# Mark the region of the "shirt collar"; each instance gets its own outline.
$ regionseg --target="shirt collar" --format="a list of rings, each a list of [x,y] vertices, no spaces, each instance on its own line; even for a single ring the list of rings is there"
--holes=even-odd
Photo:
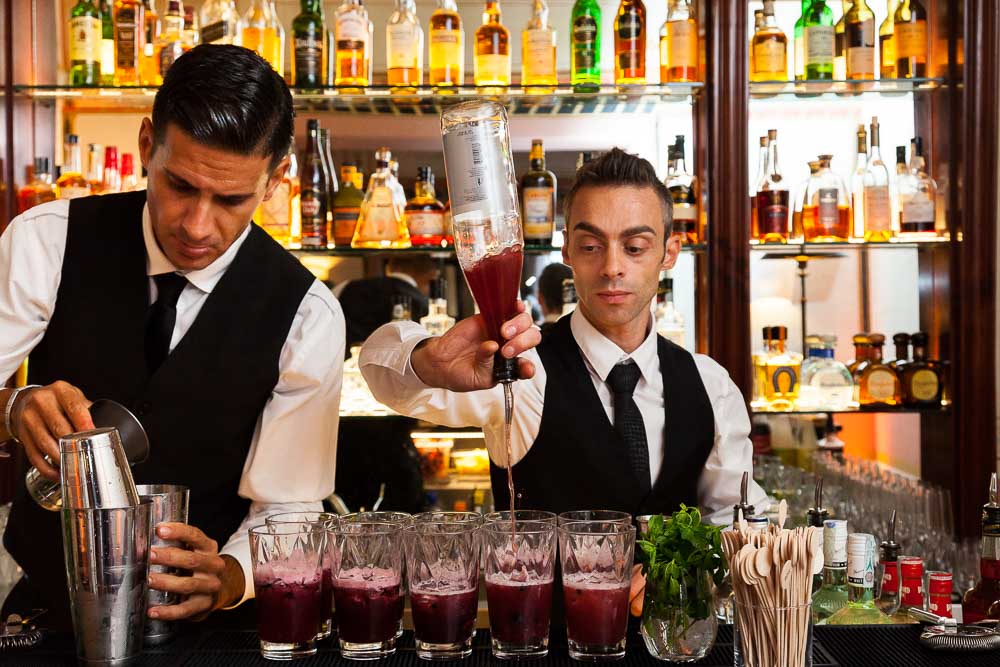
[[[391,278],[395,278],[402,281],[407,283],[413,287],[418,287],[416,280],[411,276],[407,274],[398,272],[387,272],[384,276]]]
[[[143,232],[147,262],[147,275],[151,277],[168,273],[178,273],[185,276],[191,284],[206,294],[210,294],[234,260],[241,247],[248,237],[250,230],[249,223],[243,232],[221,256],[205,268],[187,272],[178,270],[167,257],[160,247],[155,237],[147,203],[143,209]]]
[[[607,381],[607,377],[614,366],[630,358],[637,364],[644,378],[648,381],[648,373],[659,371],[656,339],[657,335],[651,321],[646,338],[631,354],[627,354],[616,344],[599,332],[587,319],[579,307],[572,312],[570,324],[573,335],[586,361],[602,381]]]

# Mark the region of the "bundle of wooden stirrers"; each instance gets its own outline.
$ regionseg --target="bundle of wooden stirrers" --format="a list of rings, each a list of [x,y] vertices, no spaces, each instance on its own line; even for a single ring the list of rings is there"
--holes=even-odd
[[[722,532],[724,552],[728,561],[737,610],[736,621],[741,643],[740,650],[745,667],[802,667],[806,662],[811,611],[810,601],[813,576],[823,570],[822,529],[811,527],[807,528],[783,529],[787,513],[787,503],[782,499],[779,509],[778,526],[770,525],[766,531],[751,531],[741,516],[738,530]]]

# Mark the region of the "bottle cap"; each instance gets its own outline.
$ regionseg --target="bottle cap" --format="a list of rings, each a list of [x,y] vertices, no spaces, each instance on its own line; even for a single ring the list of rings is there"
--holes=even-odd
[[[897,333],[893,335],[893,341],[896,345],[900,346],[909,344],[911,339],[910,335],[905,333]]]
[[[854,345],[865,345],[870,344],[870,341],[868,335],[864,333],[856,333],[852,338]]]
[[[921,347],[926,346],[929,340],[928,334],[924,332],[917,332],[910,336],[910,340],[915,347]]]
[[[826,520],[823,522],[824,534],[824,560],[831,565],[838,564],[842,566],[847,562],[847,551],[848,529],[846,520]]]
[[[928,590],[930,595],[951,595],[953,580],[951,572],[937,571],[932,571],[928,573]]]
[[[34,172],[36,175],[47,174],[49,173],[49,157],[34,157]]]
[[[118,151],[116,146],[107,146],[105,149],[105,156],[104,158],[105,168],[117,168],[118,164]]]
[[[847,546],[848,553],[854,555],[863,555],[873,551],[875,540],[873,535],[865,533],[853,533],[848,536]]]
[[[921,557],[911,556],[899,556],[901,578],[906,579],[922,579],[923,575],[923,561]]]
[[[868,339],[871,345],[875,346],[879,346],[884,345],[885,340],[885,336],[883,334],[873,333],[874,334],[869,334]]]
[[[66,143],[72,145],[76,145],[79,143],[79,139],[78,135],[74,134],[70,134],[66,136]]]
[[[509,359],[503,356],[501,352],[497,351],[494,356],[494,360],[493,377],[495,381],[504,383],[508,382],[512,382],[519,379],[519,375],[518,362],[517,358]]]
[[[122,153],[121,169],[122,175],[130,175],[134,173],[134,156],[130,153]]]
[[[783,326],[776,326],[772,328],[773,337],[779,340],[783,340],[787,339],[787,327]]]

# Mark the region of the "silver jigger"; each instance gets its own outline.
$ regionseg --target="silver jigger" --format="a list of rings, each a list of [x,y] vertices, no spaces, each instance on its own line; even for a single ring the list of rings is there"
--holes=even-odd
[[[66,571],[77,652],[81,664],[115,667],[131,664],[141,653],[146,614],[152,503],[145,503],[134,507],[112,508],[62,509],[62,517]]]
[[[140,485],[136,487],[142,502],[151,502],[152,547],[181,547],[181,542],[159,538],[155,532],[156,525],[165,522],[173,522],[188,523],[189,489],[181,485],[165,485]],[[145,622],[144,639],[147,646],[159,645],[172,639],[176,629],[173,622],[147,618]],[[156,590],[149,588],[147,602],[149,607],[178,604],[181,595]],[[178,574],[178,570],[161,565],[150,565],[150,571],[155,573]]]

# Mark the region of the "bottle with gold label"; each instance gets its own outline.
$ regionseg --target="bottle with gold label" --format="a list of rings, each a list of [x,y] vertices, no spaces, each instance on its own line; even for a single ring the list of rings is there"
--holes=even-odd
[[[510,33],[502,23],[499,0],[487,0],[483,16],[483,24],[475,31],[474,81],[477,86],[510,86],[511,79]]]
[[[269,198],[262,201],[256,210],[253,217],[254,222],[270,235],[276,241],[286,247],[291,244],[293,227],[293,219],[299,212],[298,207],[299,185],[297,163],[294,151],[289,151],[290,165],[284,176],[274,190]]]
[[[869,334],[870,351],[868,360],[857,366],[854,371],[854,376],[858,386],[858,398],[861,406],[875,407],[894,406],[899,405],[901,401],[901,386],[898,377],[893,369],[883,362],[882,352],[885,341],[885,336],[881,334]]]
[[[369,179],[368,187],[361,205],[357,224],[351,246],[355,248],[410,248],[411,243],[405,220],[404,211],[405,204],[400,206],[394,191],[394,179],[390,169],[391,153],[388,148],[382,147],[376,151],[376,170]]]
[[[666,20],[661,29],[659,38],[660,56],[660,74],[661,82],[691,82],[698,81],[698,28],[694,12],[688,0],[670,0]]]
[[[802,358],[800,354],[788,351],[786,347],[787,333],[787,328],[783,326],[771,327],[772,351],[766,361],[766,368],[764,390],[764,400],[770,410],[779,411],[786,411],[794,409],[799,392],[799,381]]]
[[[360,208],[364,199],[363,176],[354,161],[346,161],[341,163],[340,174],[340,187],[333,200],[333,229],[335,247],[350,247],[360,214]]]
[[[337,8],[334,23],[334,42],[333,46],[335,62],[334,73],[334,84],[338,86],[366,86],[370,84],[369,74],[370,38],[368,13],[361,0],[346,0]]]
[[[621,0],[614,23],[615,83],[619,85],[644,85],[646,81],[646,8],[641,0]]]
[[[79,0],[70,11],[69,30],[69,42],[70,60],[69,83],[73,86],[93,86],[100,85],[101,47],[101,16],[98,7],[90,0]]]
[[[431,85],[441,88],[447,88],[464,85],[464,31],[455,0],[438,0],[438,6],[431,16],[429,24],[429,81]]]
[[[913,348],[913,359],[902,367],[901,379],[903,403],[908,406],[923,407],[938,407],[941,402],[942,383],[939,371],[935,364],[929,362],[927,357],[928,335],[924,332],[916,332],[911,337]]]
[[[387,80],[389,85],[395,88],[412,89],[422,84],[424,41],[423,29],[416,14],[415,0],[396,0],[396,6],[386,26],[386,46]]]
[[[879,31],[879,47],[880,79],[893,79],[897,77],[897,68],[894,35],[894,18],[898,0],[887,0],[887,16],[880,26]]]
[[[549,10],[545,0],[533,0],[533,14],[522,32],[522,87],[540,87],[543,89],[532,92],[545,92],[557,86],[556,61],[556,32],[548,23]]]
[[[900,78],[922,78],[927,76],[927,57],[928,53],[927,36],[927,11],[919,0],[901,0],[893,16],[896,47],[895,51],[897,75]]]
[[[530,170],[521,180],[523,228],[525,246],[551,246],[555,222],[557,180],[553,172],[546,169],[543,144],[541,139],[533,139],[530,157]]]
[[[434,175],[431,166],[424,165],[418,167],[418,176],[414,186],[414,197],[407,202],[405,209],[405,218],[411,241],[413,246],[424,246],[447,247],[452,241],[446,236],[444,210],[444,205],[436,198]]]
[[[751,45],[752,62],[753,68],[750,73],[750,81],[784,81],[788,79],[787,59],[788,39],[784,32],[778,27],[774,12],[774,0],[764,0],[764,26],[754,34]]]
[[[140,61],[144,52],[145,32],[144,6],[141,0],[116,0],[114,7],[114,37],[115,63],[114,86],[140,85]]]
[[[848,80],[875,80],[875,68],[876,34],[874,14],[865,0],[855,0],[845,18],[845,29],[846,75]]]

